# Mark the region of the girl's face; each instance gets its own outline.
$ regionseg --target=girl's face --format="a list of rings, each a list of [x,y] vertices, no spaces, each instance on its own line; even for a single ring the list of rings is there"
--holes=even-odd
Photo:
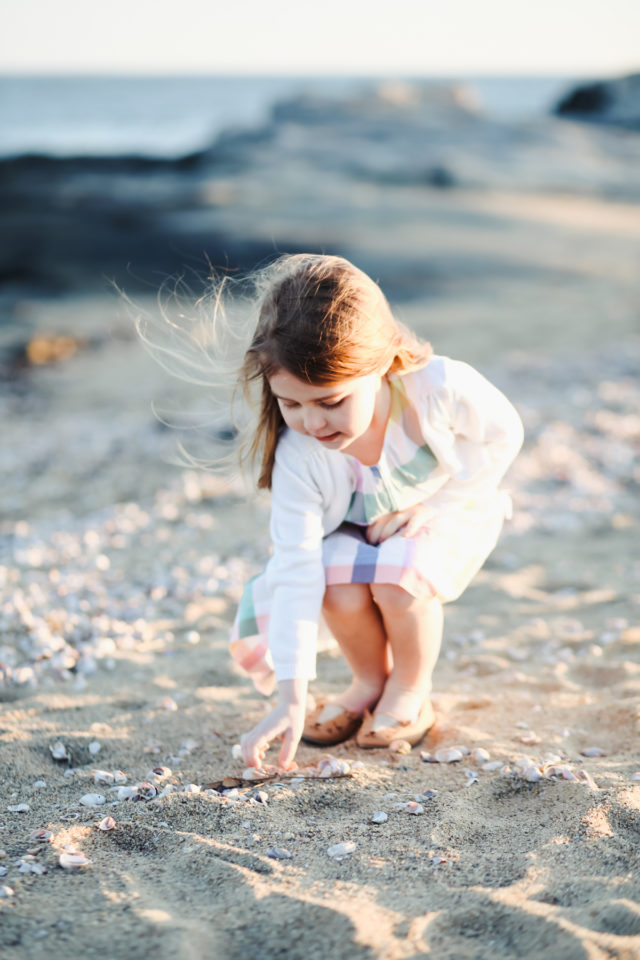
[[[375,374],[319,385],[308,384],[283,369],[269,378],[269,385],[278,402],[284,420],[287,426],[300,433],[311,436],[330,449],[347,451],[350,445],[365,434],[378,420],[382,420],[385,400],[382,376]]]

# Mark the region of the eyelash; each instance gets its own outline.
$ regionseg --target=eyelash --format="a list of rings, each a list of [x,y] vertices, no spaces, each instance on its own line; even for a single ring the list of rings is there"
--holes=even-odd
[[[341,399],[334,403],[321,403],[320,406],[327,409],[330,409],[338,407],[343,403],[345,398],[341,398]],[[283,401],[281,401],[282,406],[287,409],[295,409],[297,406],[297,404],[286,403]]]

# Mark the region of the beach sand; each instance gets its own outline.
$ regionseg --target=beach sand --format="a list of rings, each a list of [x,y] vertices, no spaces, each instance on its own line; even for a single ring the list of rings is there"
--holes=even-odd
[[[497,549],[462,598],[445,609],[445,640],[433,683],[438,724],[408,756],[339,745],[330,754],[357,765],[347,778],[269,782],[239,797],[182,789],[242,774],[231,748],[268,707],[227,658],[227,636],[243,581],[262,566],[268,549],[266,497],[247,497],[237,483],[168,464],[176,437],[156,424],[148,408],[153,397],[189,408],[198,402],[189,390],[170,384],[132,340],[120,305],[106,298],[24,303],[34,329],[109,325],[111,340],[54,365],[29,370],[1,395],[6,434],[1,457],[5,505],[17,520],[4,521],[2,636],[0,836],[2,883],[11,891],[0,902],[0,947],[3,957],[164,958],[419,958],[446,960],[535,957],[592,960],[640,957],[640,727],[639,458],[638,221],[606,201],[525,201],[501,197],[499,229],[484,220],[476,203],[477,234],[467,224],[440,234],[439,243],[463,243],[471,264],[474,238],[497,259],[521,260],[521,273],[451,280],[439,300],[403,304],[399,313],[442,352],[473,362],[513,399],[525,420],[526,446],[507,480],[516,508]],[[93,770],[122,771],[133,786],[160,765],[175,790],[151,801],[121,800],[93,781]],[[345,663],[331,646],[320,654],[315,691],[336,692],[348,681]],[[454,763],[425,762],[421,754],[456,745],[487,750],[495,769],[471,754]],[[69,845],[91,861],[81,872],[61,869],[57,860]],[[342,841],[354,841],[354,851],[337,861],[326,850]],[[297,760],[315,764],[323,751],[303,744]],[[420,816],[398,808],[426,791]],[[94,808],[79,803],[87,793],[102,793],[107,803]],[[63,742],[70,759],[54,760],[50,747]],[[114,831],[94,827],[107,814],[117,821]],[[52,833],[50,842],[31,839],[42,827]],[[386,823],[371,823],[374,811],[387,812]],[[286,850],[291,857],[274,860],[271,848]]]

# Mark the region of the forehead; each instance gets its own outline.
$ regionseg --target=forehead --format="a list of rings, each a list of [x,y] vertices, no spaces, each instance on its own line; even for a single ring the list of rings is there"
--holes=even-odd
[[[298,402],[311,402],[333,396],[351,394],[361,389],[364,384],[369,381],[371,377],[353,378],[316,385],[303,381],[287,371],[281,370],[268,378],[269,384],[272,391],[279,398],[294,400]]]

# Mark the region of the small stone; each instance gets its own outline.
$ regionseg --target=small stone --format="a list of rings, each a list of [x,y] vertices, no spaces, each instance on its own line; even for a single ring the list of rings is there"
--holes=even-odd
[[[384,823],[389,819],[386,813],[382,811],[375,811],[371,817],[371,822],[376,824],[380,824]]]
[[[479,747],[475,747],[472,751],[471,755],[474,760],[480,763],[484,763],[490,761],[490,754],[485,748]]]
[[[178,706],[174,699],[168,696],[165,696],[159,701],[158,706],[161,710],[162,709],[169,711],[174,712],[178,710]]]
[[[539,736],[532,731],[527,734],[517,738],[519,742],[523,744],[523,745],[532,746],[538,745],[541,741]]]
[[[88,749],[91,755],[94,756],[98,754],[102,748],[101,742],[97,741],[92,741],[89,745]]]
[[[46,787],[47,786],[46,781],[42,780],[37,780],[32,785],[34,789],[41,789]]]
[[[285,849],[276,847],[270,847],[267,851],[267,857],[274,859],[280,860],[291,859],[292,855],[291,852]]]
[[[344,841],[331,846],[327,849],[327,853],[331,858],[341,859],[352,854],[356,850],[356,845],[355,841]]]
[[[70,761],[71,758],[67,748],[60,740],[50,745],[49,748],[53,759],[61,761]]]
[[[106,798],[104,795],[96,793],[90,793],[83,795],[80,799],[80,803],[87,806],[98,806],[102,805],[106,803]]]
[[[581,751],[581,755],[590,758],[602,757],[606,755],[605,751],[602,748],[595,746],[591,747],[588,747]]]
[[[483,763],[481,769],[487,772],[491,772],[500,769],[503,765],[503,761],[495,760]]]
[[[0,899],[6,899],[11,898],[14,894],[14,889],[9,886],[5,885],[0,885]]]
[[[30,809],[30,805],[26,803],[19,803],[21,804],[9,805],[7,808],[8,812],[15,813],[19,813],[28,812]]]
[[[632,782],[636,782],[640,781],[640,771],[638,771],[633,774],[631,778]]]
[[[236,760],[241,759],[243,755],[242,748],[240,744],[237,743],[232,746],[231,750],[231,754],[232,758]]]
[[[115,779],[113,772],[109,771],[101,770],[95,770],[93,774],[93,780],[95,784],[102,785],[109,785],[113,784]]]

